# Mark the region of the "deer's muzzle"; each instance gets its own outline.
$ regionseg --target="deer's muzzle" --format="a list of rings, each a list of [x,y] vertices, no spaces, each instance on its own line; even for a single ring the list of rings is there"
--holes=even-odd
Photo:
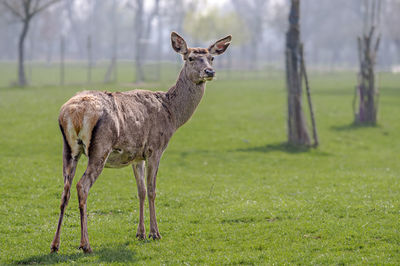
[[[214,77],[215,75],[215,71],[212,69],[208,68],[204,70],[204,71],[208,78],[209,77]]]

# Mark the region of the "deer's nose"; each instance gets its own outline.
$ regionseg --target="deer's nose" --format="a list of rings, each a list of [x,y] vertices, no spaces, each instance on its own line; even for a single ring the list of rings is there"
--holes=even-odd
[[[208,68],[203,71],[207,74],[208,77],[214,77],[215,73],[216,72],[212,69]]]

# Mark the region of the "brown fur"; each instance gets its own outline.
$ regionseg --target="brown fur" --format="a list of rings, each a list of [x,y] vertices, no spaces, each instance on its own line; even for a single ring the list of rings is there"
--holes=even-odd
[[[87,95],[86,91],[75,96],[68,101],[62,106],[60,111],[59,120],[60,126],[64,129],[64,133],[66,137],[69,146],[75,151],[73,148],[77,145],[76,141],[84,141],[80,138],[79,134],[83,128],[84,122],[87,127],[87,134],[85,137],[85,146],[89,147],[90,143],[91,135],[93,129],[99,118],[99,111],[101,107],[100,103],[96,102],[96,98],[91,95]],[[69,132],[69,123],[73,125],[74,132]],[[88,120],[84,121],[84,118],[85,114]],[[86,155],[87,155],[87,150],[84,150]],[[76,133],[72,136],[71,133]],[[72,154],[75,156],[78,154]]]
[[[144,214],[144,202],[146,195],[146,182],[149,202],[150,224],[150,238],[157,239],[161,238],[157,225],[155,209],[156,181],[158,166],[162,155],[175,131],[191,118],[204,93],[206,80],[211,80],[214,75],[209,49],[201,48],[187,48],[186,43],[177,33],[171,33],[172,47],[178,52],[182,54],[186,61],[175,85],[166,92],[156,92],[141,90],[114,93],[94,91],[84,91],[74,96],[61,107],[59,119],[60,127],[64,137],[63,167],[64,183],[64,189],[61,200],[59,222],[51,247],[52,253],[59,249],[61,225],[64,213],[70,197],[70,189],[79,157],[83,153],[88,156],[88,165],[85,173],[77,184],[78,197],[81,216],[81,242],[80,247],[86,252],[91,252],[87,229],[87,222],[86,203],[89,190],[100,174],[104,167],[117,168],[132,165],[138,189],[140,213],[137,234],[138,239],[145,239]],[[227,48],[231,37],[227,37],[219,44]],[[194,58],[186,60],[190,54],[195,54]],[[219,50],[214,55],[221,54]],[[145,183],[145,171],[147,175]]]
[[[190,54],[192,51],[192,53],[201,54],[206,54],[210,53],[208,51],[208,49],[204,48],[190,48],[188,49]]]
[[[75,130],[77,134],[78,134],[82,127],[83,123],[83,115],[86,113],[94,113],[96,109],[92,104],[95,100],[93,96],[83,95],[85,96],[71,98],[67,103],[62,106],[60,113],[60,123],[66,125],[66,120],[65,122],[66,117],[70,117]],[[92,117],[92,120],[97,120],[99,117]]]

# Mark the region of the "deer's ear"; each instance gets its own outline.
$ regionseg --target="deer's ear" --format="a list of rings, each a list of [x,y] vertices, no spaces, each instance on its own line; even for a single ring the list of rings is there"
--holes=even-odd
[[[188,51],[187,45],[184,39],[179,35],[175,32],[172,32],[171,35],[171,43],[174,50],[178,53],[185,55]]]
[[[229,36],[228,36],[217,41],[208,48],[210,54],[215,55],[219,55],[225,52],[225,51],[228,47],[230,44],[232,37],[230,34]]]

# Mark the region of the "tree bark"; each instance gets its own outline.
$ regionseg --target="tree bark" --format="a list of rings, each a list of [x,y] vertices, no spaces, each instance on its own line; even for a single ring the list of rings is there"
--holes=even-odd
[[[301,145],[310,146],[310,139],[302,106],[302,94],[301,77],[299,73],[300,65],[299,57],[300,51],[300,27],[299,23],[300,7],[300,0],[291,0],[291,7],[289,17],[289,29],[286,35],[286,77],[288,92],[288,143],[295,145]]]
[[[357,41],[358,43],[358,52],[360,68],[358,76],[358,84],[356,88],[355,99],[353,102],[353,106],[355,117],[354,122],[357,124],[370,124],[375,125],[377,122],[378,100],[379,92],[375,80],[375,71],[376,57],[380,41],[380,35],[376,36],[375,32],[376,26],[379,22],[380,10],[380,1],[373,0],[370,7],[369,3],[366,3],[364,22],[364,32],[362,36],[358,37]]]
[[[23,22],[23,28],[19,38],[18,47],[18,85],[22,87],[27,85],[24,62],[24,45],[27,33],[29,28],[30,19],[28,16]]]

